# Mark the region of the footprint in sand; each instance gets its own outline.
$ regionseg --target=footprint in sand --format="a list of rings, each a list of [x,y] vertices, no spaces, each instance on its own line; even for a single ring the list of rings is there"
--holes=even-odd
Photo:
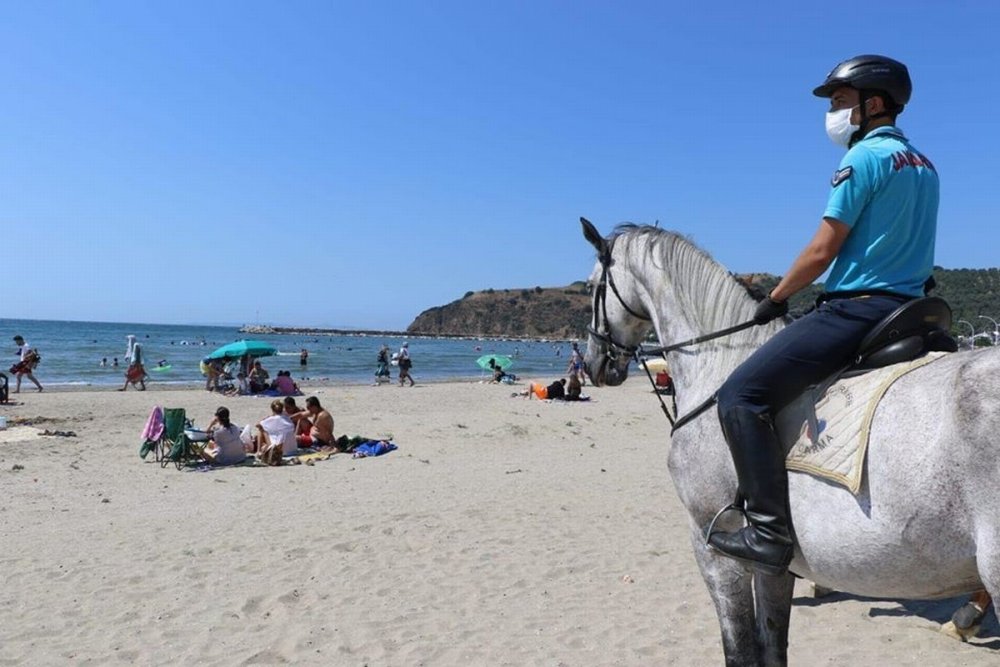
[[[258,596],[255,596],[250,598],[246,601],[241,609],[243,613],[248,614],[254,613],[260,609],[262,598]]]

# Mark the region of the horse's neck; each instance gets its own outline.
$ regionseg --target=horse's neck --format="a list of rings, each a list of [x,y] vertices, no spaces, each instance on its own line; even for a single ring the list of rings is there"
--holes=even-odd
[[[745,289],[720,265],[686,242],[678,239],[672,253],[664,253],[660,267],[648,266],[642,271],[637,271],[657,335],[664,346],[734,326],[752,318],[756,305]],[[689,347],[669,354],[668,363],[677,392],[678,408],[682,412],[692,409],[715,392],[738,365],[742,362],[782,325],[775,323],[764,327],[755,327],[721,338]]]

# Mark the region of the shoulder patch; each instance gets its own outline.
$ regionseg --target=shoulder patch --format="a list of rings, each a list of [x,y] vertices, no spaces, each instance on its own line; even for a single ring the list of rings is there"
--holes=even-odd
[[[853,166],[849,166],[835,172],[831,180],[831,186],[835,187],[850,178],[853,172]]]

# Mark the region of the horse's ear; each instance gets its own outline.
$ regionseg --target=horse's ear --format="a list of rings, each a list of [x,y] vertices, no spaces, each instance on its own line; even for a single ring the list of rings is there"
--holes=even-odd
[[[579,217],[582,226],[585,239],[593,245],[600,255],[606,254],[607,248],[607,241],[590,221],[583,217]]]

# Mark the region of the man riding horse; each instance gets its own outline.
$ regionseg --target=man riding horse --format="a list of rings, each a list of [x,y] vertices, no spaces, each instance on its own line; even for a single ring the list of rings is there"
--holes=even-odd
[[[764,574],[776,575],[785,572],[793,556],[794,537],[790,517],[783,449],[773,429],[772,416],[810,385],[819,382],[849,362],[865,335],[881,320],[909,300],[922,296],[932,274],[939,195],[939,178],[931,161],[915,149],[894,122],[910,99],[912,86],[906,65],[883,56],[863,55],[839,63],[812,93],[831,101],[825,127],[831,140],[849,149],[832,178],[830,195],[819,228],[783,278],[757,308],[753,320],[761,325],[787,314],[787,300],[832,267],[816,309],[782,329],[735,370],[718,392],[718,414],[737,472],[740,505],[750,524],[735,533],[713,532],[708,544],[720,553],[744,562]]]

